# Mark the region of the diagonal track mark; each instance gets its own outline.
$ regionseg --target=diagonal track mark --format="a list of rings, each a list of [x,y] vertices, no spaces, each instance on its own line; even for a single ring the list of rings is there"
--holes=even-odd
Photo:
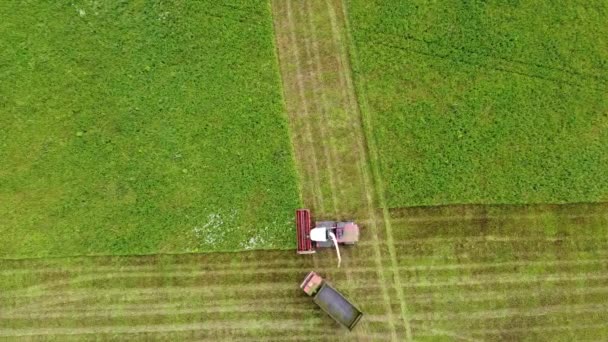
[[[361,136],[368,136],[367,142],[368,144],[367,149],[361,147],[362,155],[362,160],[367,161],[366,165],[370,165],[372,170],[372,176],[367,178],[371,178],[375,184],[375,193],[378,197],[378,203],[382,209],[382,222],[386,231],[386,237],[392,268],[393,278],[400,306],[401,314],[406,330],[406,340],[413,341],[412,331],[406,302],[400,275],[397,266],[397,258],[392,233],[390,218],[384,197],[384,191],[378,170],[374,161],[377,157],[375,155],[376,151],[373,140],[368,133],[370,129],[369,122],[366,122],[362,114],[361,103],[365,103],[366,99],[360,93],[358,106],[353,106],[356,113],[361,123],[360,129],[364,130]],[[352,41],[350,34],[350,26],[346,6],[340,0],[345,27],[346,41]],[[345,59],[344,63],[349,66],[344,68],[345,72],[347,73],[345,78],[350,90],[354,93],[355,88],[352,82],[352,77],[349,61]],[[327,2],[330,13],[334,13],[333,18],[336,18],[333,8],[329,2]],[[350,54],[355,53],[354,46]],[[372,217],[370,214],[371,219],[375,219],[375,212]],[[332,27],[337,27],[337,25],[332,25]]]

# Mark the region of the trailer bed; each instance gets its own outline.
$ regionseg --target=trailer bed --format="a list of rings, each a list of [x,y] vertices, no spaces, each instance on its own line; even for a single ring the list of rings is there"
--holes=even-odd
[[[323,283],[322,287],[318,291],[313,300],[318,305],[334,319],[345,326],[351,331],[363,315],[358,309],[345,299],[343,295],[326,283]]]

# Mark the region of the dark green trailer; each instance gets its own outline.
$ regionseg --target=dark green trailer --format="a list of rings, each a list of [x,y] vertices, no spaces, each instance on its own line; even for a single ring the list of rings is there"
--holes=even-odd
[[[363,316],[362,312],[350,302],[340,293],[332,287],[314,272],[310,272],[300,286],[306,294],[313,297],[313,301],[335,320],[350,330],[352,330]]]

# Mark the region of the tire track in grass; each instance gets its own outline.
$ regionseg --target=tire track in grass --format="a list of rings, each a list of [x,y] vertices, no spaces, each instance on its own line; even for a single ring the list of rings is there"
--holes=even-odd
[[[335,203],[333,215],[337,217],[345,210],[339,207],[337,197],[344,201],[345,199],[343,188],[340,183],[340,175],[339,168],[336,162],[338,160],[335,142],[331,133],[327,133],[327,127],[334,129],[331,125],[333,120],[329,116],[330,107],[327,100],[326,90],[329,86],[324,82],[323,77],[325,69],[322,65],[319,48],[319,39],[317,32],[316,25],[313,20],[314,14],[310,5],[312,1],[298,1],[299,6],[296,12],[301,14],[303,19],[301,25],[303,31],[306,24],[306,34],[302,39],[306,47],[308,61],[311,66],[311,92],[313,95],[313,101],[318,112],[318,116],[315,121],[321,136],[321,143],[327,152],[328,160],[328,173]]]
[[[294,109],[288,112],[292,113],[290,121],[292,125],[292,134],[296,132],[303,132],[305,136],[306,140],[300,143],[294,141],[296,151],[302,152],[306,151],[310,152],[312,163],[299,162],[299,170],[307,170],[310,165],[310,172],[304,172],[300,173],[300,177],[303,181],[303,183],[307,183],[309,176],[313,179],[313,186],[311,187],[312,195],[310,199],[315,203],[314,208],[323,212],[325,211],[320,178],[320,173],[318,167],[319,162],[315,152],[311,126],[307,119],[309,115],[307,108],[304,90],[305,89],[300,70],[300,54],[295,34],[295,29],[291,12],[289,9],[284,13],[274,13],[273,23],[275,25],[275,34],[279,51],[280,65],[284,66],[281,70],[283,75],[290,72],[287,65],[295,65],[295,70],[294,85],[297,93],[295,101],[291,102],[292,97],[286,91],[284,95],[287,103],[294,103],[290,106]],[[276,32],[283,31],[278,29],[281,16],[286,16],[288,28],[286,31],[291,33],[285,37],[286,44],[282,44],[283,39]],[[288,78],[282,77],[285,89],[289,88]],[[281,51],[292,52],[290,57],[287,58]],[[271,6],[277,11],[282,7],[279,6]],[[292,63],[288,62],[289,58],[293,58]],[[303,158],[303,160],[308,160],[308,158]]]
[[[305,64],[307,65],[299,69],[308,76],[297,76],[307,79],[309,84],[306,91],[311,94],[311,100],[305,100],[303,105],[308,107],[308,113],[312,113],[307,118],[309,123],[319,132],[319,138],[315,145],[321,147],[327,164],[326,174],[329,184],[333,207],[332,214],[337,217],[338,209],[338,195],[340,188],[337,182],[335,173],[336,163],[335,150],[331,148],[330,134],[328,134],[326,125],[328,121],[326,113],[327,110],[324,95],[324,88],[319,77],[322,71],[317,60],[319,51],[315,51],[315,42],[310,40],[316,37],[309,37],[313,29],[310,24],[310,12],[304,8],[299,8],[294,12],[292,5],[292,0],[285,0],[288,13],[293,13],[293,18],[298,22],[299,32],[306,32],[300,39],[301,43],[303,40]],[[298,4],[309,4],[309,1],[299,1]],[[309,24],[306,27],[303,23]]]
[[[283,308],[261,306],[249,307],[244,307],[241,305],[231,307],[223,305],[221,307],[215,306],[211,307],[171,308],[152,309],[154,308],[133,310],[128,308],[120,308],[113,310],[66,310],[51,312],[33,312],[7,315],[0,313],[0,317],[4,320],[19,319],[37,319],[68,318],[113,317],[127,317],[164,316],[168,316],[188,314],[207,314],[230,313],[247,313],[251,314],[266,313],[272,313],[281,315],[290,314],[309,315],[317,311],[315,308]]]
[[[300,273],[302,268],[281,269],[271,269],[261,268],[257,270],[236,270],[214,271],[197,270],[187,271],[159,272],[142,271],[93,273],[88,275],[79,275],[73,278],[47,282],[19,289],[6,291],[0,294],[0,298],[13,297],[23,294],[34,293],[38,291],[46,290],[63,286],[73,286],[78,284],[89,283],[96,281],[107,281],[119,279],[158,278],[164,279],[179,278],[202,278],[222,276],[234,276],[242,280],[245,275],[252,276],[253,280],[259,281],[262,277],[267,278],[273,278],[277,275]],[[370,273],[374,268],[361,268],[356,271],[360,273]],[[326,269],[319,267],[320,271]]]
[[[361,159],[366,161],[364,165],[369,165],[371,169],[371,176],[365,177],[373,181],[374,187],[367,187],[369,193],[371,190],[377,196],[379,206],[382,210],[382,217],[381,221],[384,227],[386,235],[385,238],[387,243],[391,264],[390,270],[393,274],[393,282],[396,288],[397,297],[400,304],[401,317],[406,329],[406,340],[413,341],[412,330],[409,321],[409,316],[407,304],[401,283],[401,277],[397,268],[397,260],[393,238],[392,230],[388,208],[384,199],[384,189],[376,161],[377,160],[376,151],[373,138],[371,136],[371,129],[369,120],[363,114],[367,107],[365,95],[360,92],[357,93],[353,81],[350,64],[345,58],[344,63],[349,66],[344,68],[346,84],[352,93],[357,95],[359,100],[353,107],[359,119],[360,123],[358,127],[361,131],[360,145],[366,136],[367,148],[360,147],[361,155]],[[352,42],[348,17],[347,9],[343,1],[339,0],[342,14],[344,18],[344,33],[347,41]],[[356,60],[356,54],[354,46],[349,50],[352,59]],[[375,212],[371,211],[374,214],[369,216],[371,220],[376,220]],[[330,1],[326,0],[328,4],[328,8],[332,13],[332,7]],[[333,32],[337,32],[337,25],[331,25],[336,28]],[[334,14],[333,18],[337,18]],[[355,99],[355,95],[351,96]]]
[[[368,169],[368,162],[366,154],[366,150],[363,144],[364,136],[362,129],[362,123],[359,111],[357,106],[353,105],[354,93],[346,54],[344,46],[344,42],[341,38],[340,27],[333,4],[326,0],[325,3],[329,17],[332,37],[337,47],[338,76],[341,84],[342,94],[342,98],[345,104],[351,120],[352,134],[359,138],[355,139],[358,164],[361,182],[360,186],[364,189],[365,201],[365,205],[370,222],[372,245],[374,249],[374,259],[378,265],[379,279],[381,283],[386,284],[386,280],[384,276],[384,268],[381,262],[382,256],[379,246],[378,227],[374,204],[374,191],[371,185],[371,179]],[[395,324],[390,303],[390,294],[385,290],[387,301],[387,311],[388,319],[392,333],[393,340],[397,340]],[[404,323],[408,339],[411,340],[409,324],[406,319]],[[344,30],[348,31],[348,27],[344,27]]]
[[[348,67],[347,54],[344,47],[344,42],[342,38],[340,27],[345,25],[339,25],[335,10],[330,0],[325,0],[325,4],[328,13],[331,26],[331,32],[333,39],[336,44],[338,51],[336,58],[336,63],[338,67],[338,75],[342,97],[343,105],[355,120],[351,120],[349,127],[361,138],[356,140],[357,150],[357,164],[359,171],[360,185],[366,189],[367,199],[368,203],[373,203],[373,195],[369,196],[369,173],[364,151],[365,151],[363,144],[364,136],[361,127],[361,121],[358,113],[358,109],[354,95],[352,85],[346,73]],[[376,223],[371,219],[361,221],[365,223]]]

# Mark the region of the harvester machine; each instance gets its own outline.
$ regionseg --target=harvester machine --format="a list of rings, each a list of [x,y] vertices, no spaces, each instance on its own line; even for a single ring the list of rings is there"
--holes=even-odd
[[[308,254],[315,253],[316,248],[331,247],[335,247],[338,257],[338,266],[340,265],[341,259],[338,244],[350,245],[355,244],[359,239],[359,226],[355,223],[351,221],[342,222],[332,221],[320,221],[316,222],[313,228],[310,210],[306,209],[297,209],[296,214],[297,248],[297,254]]]

